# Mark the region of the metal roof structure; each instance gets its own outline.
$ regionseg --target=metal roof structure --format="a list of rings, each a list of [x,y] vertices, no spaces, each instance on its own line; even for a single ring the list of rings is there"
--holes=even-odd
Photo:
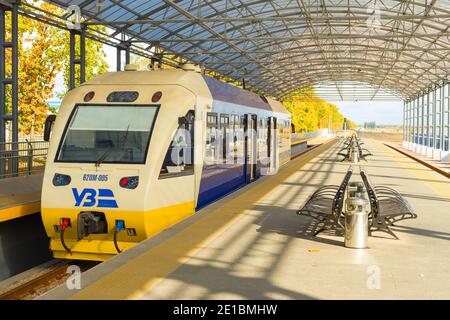
[[[95,35],[112,45],[125,42],[131,45],[135,53],[150,56],[159,51],[172,54],[239,81],[245,79],[246,85],[276,97],[281,97],[299,88],[313,86],[330,100],[344,100],[351,90],[346,89],[350,84],[354,94],[360,101],[389,99],[396,97],[407,100],[448,81],[450,70],[450,0],[229,0],[123,0],[58,0],[49,2],[64,8],[74,5],[79,7],[88,33],[96,25],[108,26],[108,35]]]

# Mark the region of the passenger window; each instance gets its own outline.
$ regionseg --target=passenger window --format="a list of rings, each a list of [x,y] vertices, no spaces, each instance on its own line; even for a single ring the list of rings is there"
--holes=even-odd
[[[159,178],[164,178],[184,175],[193,174],[194,170],[193,164],[194,150],[194,111],[190,110],[184,117],[179,117],[179,124],[171,143],[166,153],[160,172]]]

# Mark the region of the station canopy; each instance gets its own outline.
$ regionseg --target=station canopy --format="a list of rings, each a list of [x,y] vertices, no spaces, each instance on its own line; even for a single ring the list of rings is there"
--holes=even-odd
[[[140,52],[147,51],[150,56],[159,50],[176,56],[239,81],[245,80],[248,87],[254,88],[274,97],[281,97],[299,88],[315,86],[319,93],[330,99],[340,100],[353,95],[361,100],[389,99],[393,97],[408,99],[448,80],[450,68],[450,0],[271,0],[191,0],[169,1],[127,0],[123,1],[105,0],[82,0],[72,1],[59,0],[50,2],[65,8],[76,4],[81,10],[82,20],[90,30],[98,24],[107,26],[109,41],[126,41]]]

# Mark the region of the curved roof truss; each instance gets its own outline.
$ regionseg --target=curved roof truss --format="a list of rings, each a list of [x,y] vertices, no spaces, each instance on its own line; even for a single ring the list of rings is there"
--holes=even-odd
[[[326,83],[336,88],[337,98],[343,99],[345,94],[340,88],[347,83],[365,83],[361,88],[361,94],[366,100],[385,99],[387,94],[405,99],[409,99],[433,87],[448,81],[450,70],[450,0],[262,0],[162,0],[158,1],[134,0],[48,0],[66,9],[70,4],[79,6],[87,28],[99,24],[108,26],[110,41],[123,41],[133,46],[136,52],[151,55],[159,50],[176,55],[186,61],[197,63],[206,68],[240,81],[244,78],[247,85],[273,96],[280,97],[298,88],[309,86],[321,88]],[[367,85],[373,89],[368,95]]]

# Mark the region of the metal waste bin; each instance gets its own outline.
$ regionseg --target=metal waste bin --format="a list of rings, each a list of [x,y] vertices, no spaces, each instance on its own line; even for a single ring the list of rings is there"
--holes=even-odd
[[[355,198],[353,197],[360,198],[365,198],[365,188],[363,183],[358,181],[351,181],[353,182],[349,182],[347,189],[347,198]]]
[[[352,198],[347,198],[347,209],[345,215],[345,246],[351,248],[368,248],[368,213],[366,210],[366,206],[368,202],[364,198],[354,197]]]
[[[354,146],[352,149],[351,157],[352,163],[358,163],[359,161],[359,152],[358,148]]]

